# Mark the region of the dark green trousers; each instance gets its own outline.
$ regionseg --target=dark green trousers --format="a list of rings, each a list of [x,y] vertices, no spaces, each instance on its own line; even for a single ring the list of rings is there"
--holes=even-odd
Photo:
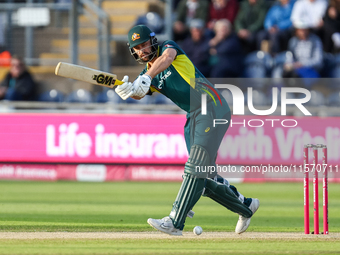
[[[226,101],[222,98],[223,105],[221,106],[218,101],[216,106],[212,100],[207,105],[207,114],[202,116],[200,108],[187,114],[187,120],[184,129],[184,134],[188,153],[190,153],[190,149],[193,144],[199,145],[205,148],[208,152],[211,160],[210,165],[215,165],[216,158],[218,149],[225,134],[229,126],[230,121],[231,117],[231,113]],[[214,127],[213,124],[214,119],[224,119],[228,120],[228,124],[219,124]]]

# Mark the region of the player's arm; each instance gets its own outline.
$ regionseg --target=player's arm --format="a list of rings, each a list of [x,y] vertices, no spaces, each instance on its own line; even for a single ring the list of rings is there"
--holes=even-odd
[[[134,93],[130,96],[135,99],[140,99],[144,97],[149,91],[150,89],[151,81],[155,76],[169,67],[174,60],[177,54],[176,50],[172,48],[169,48],[164,51],[162,55],[156,59],[154,63],[150,66],[149,70],[144,74],[140,76],[134,81],[133,86]]]
[[[150,76],[152,79],[158,74],[168,68],[172,63],[176,57],[177,53],[177,51],[176,50],[172,48],[167,48],[160,57],[155,60],[151,67],[145,74]]]

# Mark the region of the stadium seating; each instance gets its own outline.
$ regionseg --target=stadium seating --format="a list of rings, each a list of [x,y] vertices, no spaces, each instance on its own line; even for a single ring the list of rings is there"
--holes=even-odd
[[[149,102],[151,103],[158,104],[173,104],[173,102],[168,98],[161,94],[157,93],[154,97],[153,101]]]
[[[311,90],[311,99],[305,104],[312,106],[321,106],[326,105],[326,99],[324,95],[319,91],[315,90]]]
[[[89,103],[93,102],[93,98],[92,94],[88,91],[84,89],[80,89],[73,91],[67,96],[65,101],[67,102],[74,103]]]
[[[134,98],[129,98],[126,100],[125,101],[121,99],[120,100],[121,103],[134,104],[149,104],[151,99],[150,100],[150,96],[145,96],[145,97],[139,100],[133,99]]]
[[[267,88],[264,93],[265,97],[266,95],[267,101],[267,105],[270,105],[271,107],[273,100],[273,89],[274,86],[276,89],[277,87],[277,97],[276,95],[277,101],[277,105],[280,105],[281,103],[281,89],[278,83],[271,83],[272,87]]]
[[[53,90],[46,91],[42,93],[38,96],[38,101],[49,102],[63,102],[64,100],[64,94],[61,92],[55,89],[51,89]]]
[[[283,71],[283,67],[287,60],[288,59],[293,57],[292,53],[289,51],[285,51],[278,54],[274,57],[273,62],[271,73],[271,77],[274,78],[282,78]]]
[[[96,96],[95,102],[100,103],[119,103],[120,101],[120,97],[113,91],[115,90],[105,88],[102,92],[98,93]]]
[[[243,88],[249,87],[253,87],[255,89],[260,90],[264,89],[265,85],[266,82],[264,78],[268,78],[269,77],[272,64],[272,58],[269,54],[262,51],[257,51],[251,53],[247,55],[244,61],[244,68],[243,77],[248,79],[246,79],[241,86]]]
[[[340,105],[340,91],[338,91],[331,93],[327,98],[327,105],[330,106],[334,106],[339,107]]]
[[[263,78],[268,77],[269,74],[271,69],[272,63],[272,59],[270,55],[269,54],[262,51],[257,51],[251,53],[247,55],[244,61],[244,67],[245,65],[243,77],[248,78]]]
[[[252,94],[252,98],[253,106],[264,106],[270,104],[268,103],[268,99],[267,97],[263,92],[259,90],[254,90],[253,88]],[[245,104],[248,104],[248,94],[247,90],[244,94],[245,100]]]

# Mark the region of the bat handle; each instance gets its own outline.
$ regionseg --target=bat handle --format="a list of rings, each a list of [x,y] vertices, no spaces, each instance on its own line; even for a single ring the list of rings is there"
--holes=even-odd
[[[113,85],[114,86],[122,85],[124,82],[119,80],[116,80]]]

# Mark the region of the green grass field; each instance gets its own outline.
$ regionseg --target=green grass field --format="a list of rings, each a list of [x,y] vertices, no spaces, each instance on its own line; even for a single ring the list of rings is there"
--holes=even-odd
[[[187,220],[184,231],[192,231],[194,226],[199,225],[205,230],[202,235],[196,238],[187,238],[185,233],[183,237],[175,238],[159,233],[160,238],[104,238],[62,239],[58,238],[46,239],[0,239],[0,254],[110,254],[114,253],[131,254],[162,254],[166,253],[183,254],[211,253],[218,254],[242,254],[246,253],[255,254],[331,254],[340,253],[340,240],[339,236],[340,224],[340,185],[336,184],[329,184],[329,211],[330,233],[329,237],[319,236],[313,236],[306,239],[303,235],[296,238],[282,238],[277,232],[288,232],[303,233],[303,188],[302,183],[252,183],[235,185],[243,195],[260,198],[261,204],[260,208],[253,218],[245,239],[240,235],[224,238],[209,238],[209,232],[233,232],[239,215],[234,214],[207,198],[203,196],[194,208],[195,214],[194,218]],[[19,182],[1,181],[0,186],[0,232],[134,232],[155,231],[145,222],[149,217],[160,218],[168,215],[181,183],[146,183],[132,182],[114,183],[44,182]],[[273,232],[273,238],[262,238],[257,232]],[[320,199],[320,228],[322,232],[322,203]],[[323,196],[320,189],[320,198]],[[311,228],[313,221],[311,216]],[[208,237],[204,238],[205,233]]]

